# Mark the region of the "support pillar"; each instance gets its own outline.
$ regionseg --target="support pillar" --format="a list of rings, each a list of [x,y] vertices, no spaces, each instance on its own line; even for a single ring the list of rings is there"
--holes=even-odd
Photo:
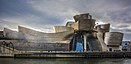
[[[2,50],[0,45],[0,53],[2,53]]]
[[[72,50],[75,51],[76,49],[76,41],[77,33],[74,33],[73,38],[73,43]]]
[[[85,31],[84,36],[84,51],[87,51],[87,44],[86,46],[87,43],[87,39],[86,41],[87,37],[86,35],[87,33]]]

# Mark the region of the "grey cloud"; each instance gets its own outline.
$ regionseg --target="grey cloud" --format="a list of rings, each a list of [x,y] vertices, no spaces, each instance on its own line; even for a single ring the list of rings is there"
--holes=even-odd
[[[40,24],[57,24],[54,22],[61,23],[61,19],[60,18],[56,16],[50,15],[49,14],[45,12],[44,14],[44,12],[42,13],[32,8],[27,2],[27,0],[12,0],[14,1],[6,0],[0,0],[0,10],[1,8],[0,13],[0,17],[6,19],[17,19],[16,22],[20,23],[24,23],[33,24],[33,23]],[[15,22],[15,21],[11,21],[14,22]]]
[[[131,29],[127,29],[124,31],[129,32],[131,33]]]
[[[17,29],[18,24],[16,23],[11,22],[1,19],[0,20],[0,30],[3,30],[4,26],[6,28]]]
[[[108,14],[109,19],[110,17],[110,20],[119,22],[124,23],[131,23],[131,14],[130,10],[131,12],[131,7],[128,7],[130,8],[119,10],[121,11],[117,11],[109,13]]]
[[[131,34],[124,34],[124,36],[123,40],[128,41],[130,41],[131,39],[131,35],[130,37]]]
[[[119,31],[124,32],[127,30],[127,32],[130,32],[131,16],[131,3],[130,5],[131,0],[97,0],[99,1],[93,0],[0,0],[0,19],[4,19],[9,21],[6,24],[9,22],[14,23],[16,23],[20,25],[30,26],[37,29],[44,30],[44,27],[52,27],[54,25],[64,25],[65,21],[66,23],[65,19],[72,19],[72,16],[76,14],[83,13],[90,13],[95,19],[99,20],[99,19],[103,21],[101,22],[107,22],[111,23],[112,26],[116,28],[111,31]],[[125,31],[124,31],[120,28],[123,28]],[[47,28],[49,29],[51,28]]]
[[[126,28],[131,26],[128,25],[121,25],[116,27],[120,28]]]

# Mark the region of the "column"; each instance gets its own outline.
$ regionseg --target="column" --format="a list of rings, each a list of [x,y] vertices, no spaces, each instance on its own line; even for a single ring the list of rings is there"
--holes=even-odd
[[[87,51],[87,45],[86,47],[87,42],[86,41],[87,37],[86,34],[88,33],[84,32],[84,51]]]

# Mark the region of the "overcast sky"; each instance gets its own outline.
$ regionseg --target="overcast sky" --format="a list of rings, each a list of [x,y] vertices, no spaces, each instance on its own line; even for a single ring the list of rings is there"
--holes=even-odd
[[[0,0],[0,29],[3,29],[3,27],[14,29],[18,29],[17,28],[18,25],[25,26],[37,29],[42,31],[51,32],[51,27],[55,25],[65,25],[65,24],[68,20],[72,20],[73,18],[71,17],[77,14],[84,13],[90,13],[97,22],[102,23],[111,23],[111,31],[116,31],[125,33],[124,34],[124,40],[131,40],[131,0]]]

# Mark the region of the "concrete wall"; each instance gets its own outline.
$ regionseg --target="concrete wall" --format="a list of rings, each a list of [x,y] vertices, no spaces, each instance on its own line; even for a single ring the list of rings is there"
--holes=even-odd
[[[55,26],[53,27],[55,32],[60,32],[69,31],[73,31],[74,29],[72,27],[60,26]]]

